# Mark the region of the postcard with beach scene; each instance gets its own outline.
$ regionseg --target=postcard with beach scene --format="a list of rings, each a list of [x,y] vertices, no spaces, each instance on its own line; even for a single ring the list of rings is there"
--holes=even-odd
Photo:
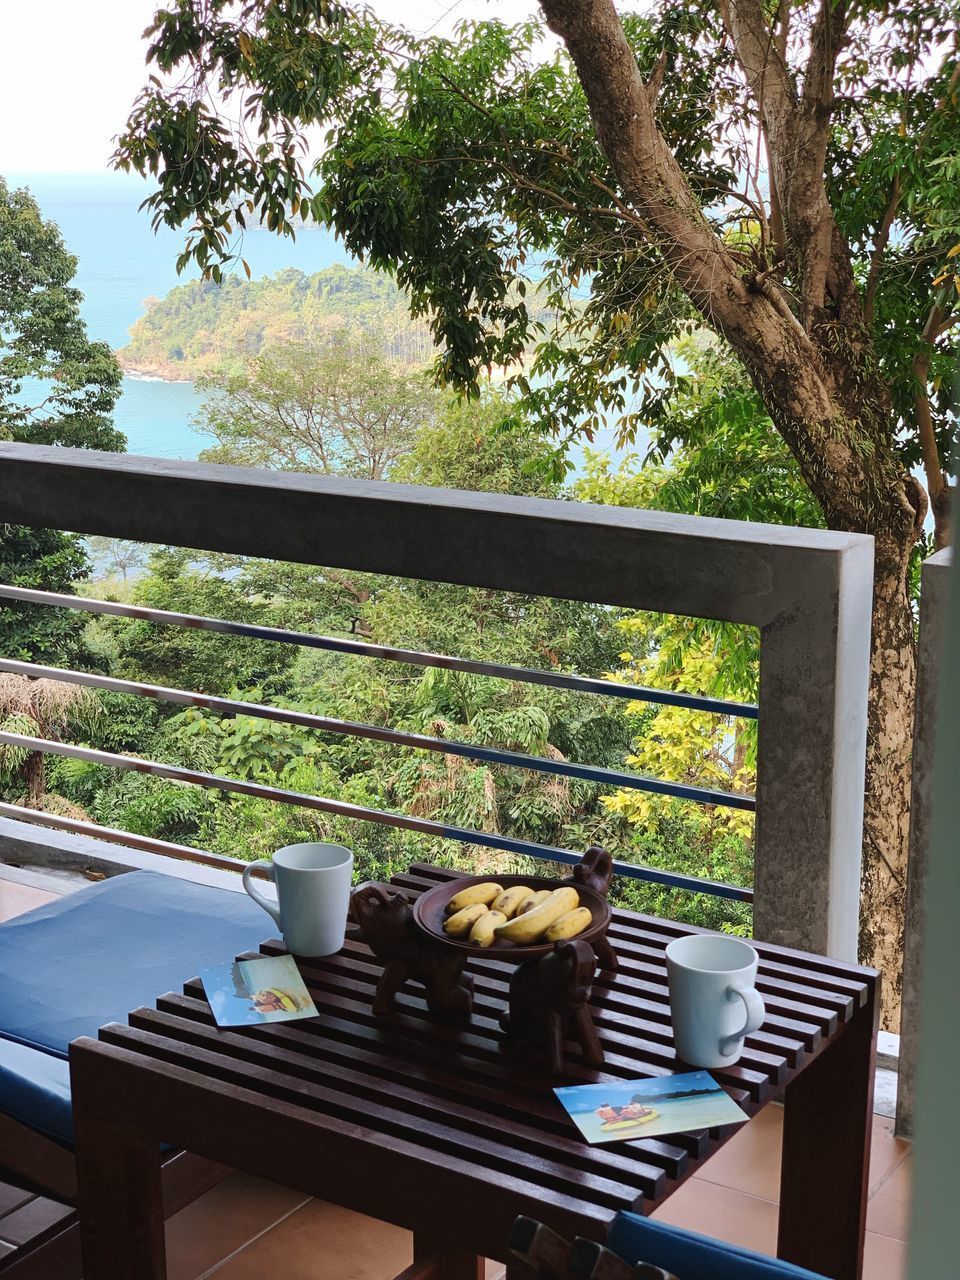
[[[199,975],[218,1026],[238,1026],[297,1019],[316,1016],[317,1011],[292,956],[285,955],[238,961],[203,969]]]
[[[555,1093],[588,1143],[595,1144],[658,1136],[743,1122],[749,1118],[705,1070],[672,1076],[557,1088]]]

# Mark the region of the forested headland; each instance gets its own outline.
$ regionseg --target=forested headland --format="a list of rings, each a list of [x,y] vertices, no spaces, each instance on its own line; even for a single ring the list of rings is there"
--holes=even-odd
[[[400,363],[423,365],[433,356],[434,346],[427,322],[411,317],[407,300],[390,277],[369,269],[335,265],[308,276],[292,267],[260,279],[247,280],[234,273],[224,275],[221,283],[198,279],[176,287],[162,298],[145,299],[145,314],[131,327],[129,343],[116,354],[126,371],[175,380],[195,380],[205,375],[237,371],[247,360],[286,342],[321,343],[332,334],[347,335],[356,352],[373,351]]]

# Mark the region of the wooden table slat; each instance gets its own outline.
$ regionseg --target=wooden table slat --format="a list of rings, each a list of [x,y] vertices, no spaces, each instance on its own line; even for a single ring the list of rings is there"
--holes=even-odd
[[[283,1069],[302,1080],[324,1080],[329,1057],[321,1054],[318,1043],[291,1046],[276,1036],[251,1036],[242,1032],[226,1033],[211,1023],[201,1023],[153,1009],[141,1009],[130,1014],[131,1027],[237,1057]],[[510,1145],[536,1156],[550,1158],[608,1180],[615,1169],[622,1183],[624,1165],[607,1151],[585,1145],[563,1125],[548,1133],[532,1122],[530,1116],[519,1111],[510,1118],[508,1136]],[[407,1113],[451,1117],[455,1127],[482,1135],[490,1126],[489,1113],[469,1104],[470,1093],[452,1099],[440,1080],[430,1080],[421,1074],[414,1085],[408,1077],[388,1081],[391,1098]],[[353,1054],[339,1056],[336,1077],[340,1086],[363,1097],[383,1098],[385,1081],[382,1062],[369,1054],[366,1063]],[[638,1164],[630,1166],[631,1182],[647,1183],[646,1194],[664,1182],[663,1170]]]
[[[544,1090],[542,1075],[535,1077],[536,1088],[503,1087],[503,1074],[494,1066],[463,1057],[454,1072],[442,1066],[447,1088],[459,1095],[487,1098],[502,1113],[537,1117],[538,1125],[553,1137],[558,1133],[572,1133],[570,1124],[549,1090]],[[273,1033],[300,1045],[307,1051],[337,1059],[337,1045],[349,1056],[369,1052],[375,1055],[382,1040],[379,1029],[322,1016],[307,1023],[274,1024]],[[669,1178],[680,1178],[686,1169],[688,1153],[684,1148],[666,1140],[644,1140],[609,1144],[599,1149],[641,1164],[648,1163],[664,1171]],[[424,1056],[417,1046],[406,1045],[406,1052],[398,1052],[398,1043],[393,1043],[390,1057],[378,1056],[380,1068],[388,1078],[409,1078],[410,1074],[424,1069]],[[213,1020],[205,1001],[167,995],[157,1003],[164,1009]],[[730,1090],[741,1106],[750,1102],[745,1090]],[[430,1063],[445,1062],[439,1055],[430,1054]]]
[[[518,1165],[540,1185],[612,1210],[628,1202],[639,1206],[639,1190],[527,1150],[520,1162],[508,1131],[495,1138],[489,1125],[482,1134],[459,1129],[460,1115],[451,1115],[447,1121],[413,1114],[410,1110],[376,1098],[375,1094],[362,1099],[345,1090],[342,1075],[321,1085],[267,1065],[248,1055],[237,1057],[224,1054],[219,1046],[213,1049],[145,1031],[139,1027],[116,1024],[104,1029],[102,1039],[107,1043],[149,1053],[152,1060],[203,1070],[205,1077],[257,1091],[264,1100],[289,1102],[326,1116],[410,1141],[445,1158],[466,1155],[479,1167],[506,1174],[517,1171]]]
[[[637,1021],[625,1017],[618,1019],[595,1012],[594,1020],[599,1029],[605,1050],[609,1050],[608,1062],[614,1063],[618,1048],[630,1058],[674,1071],[678,1062],[669,1034],[664,1033],[656,1040],[643,1035]],[[354,995],[363,988],[356,976],[357,966],[333,956],[329,962],[300,964],[308,989]],[[776,1083],[782,1078],[784,1067],[783,1061],[770,1055],[747,1053],[742,1061],[743,1065],[718,1074],[722,1084],[749,1086],[761,1097],[765,1080]],[[500,1051],[501,1039],[498,1018],[505,1001],[505,993],[495,992],[490,999],[484,999],[485,989],[481,986],[478,991],[470,1027],[486,1035]],[[398,1007],[429,1024],[429,1034],[434,1032],[433,1020],[415,993],[398,996]],[[461,1043],[460,1027],[454,1022],[447,1027],[446,1036]],[[570,1057],[576,1062],[576,1048]]]
[[[608,989],[599,986],[591,1003],[595,1024],[601,1029],[608,1025],[611,1030],[630,1030],[659,1045],[668,1047],[670,1060],[676,1061],[672,1049],[672,1033],[669,1023],[669,1006],[646,1005],[640,1001],[613,1000]],[[302,966],[304,973],[309,975],[309,980],[323,985],[333,980],[335,974],[344,974],[352,979],[368,981],[374,987],[383,969],[365,946],[350,944],[338,955]],[[761,1035],[748,1038],[746,1051],[742,1059],[743,1063],[766,1073],[772,1080],[778,1080],[783,1072],[783,1043],[767,1051]],[[490,977],[478,964],[473,967],[477,1012],[490,1014],[493,1002],[497,1010],[502,1009],[507,995],[506,984]],[[648,1010],[659,1020],[654,1021],[638,1016]],[[283,948],[278,944],[275,950],[279,954]],[[796,1050],[801,1051],[803,1046],[797,1043]]]

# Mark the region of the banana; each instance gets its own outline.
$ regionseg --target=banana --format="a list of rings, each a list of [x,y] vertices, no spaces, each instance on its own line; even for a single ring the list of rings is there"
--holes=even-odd
[[[556,941],[576,937],[588,927],[592,920],[592,913],[588,907],[579,907],[563,915],[548,927],[544,936],[546,941]]]
[[[521,902],[515,914],[517,916],[523,914],[537,906],[544,901],[550,896],[551,890],[542,890],[535,892],[531,892],[528,897]]]
[[[575,888],[563,887],[553,891],[539,906],[496,927],[495,932],[497,937],[504,938],[514,943],[529,944],[537,942],[551,925],[563,915],[575,909],[579,903],[579,896]]]
[[[502,888],[499,884],[492,882],[486,882],[468,886],[452,896],[446,906],[446,912],[451,915],[468,906],[479,904],[489,906],[502,892]]]
[[[494,899],[491,905],[491,910],[500,911],[509,919],[515,915],[521,903],[533,892],[529,886],[519,885],[507,889]]]
[[[444,932],[450,936],[455,937],[463,936],[469,933],[474,925],[480,918],[488,913],[488,907],[482,903],[477,903],[461,909],[444,922]]]
[[[507,918],[502,912],[487,910],[473,925],[469,937],[471,943],[484,947],[491,946],[495,938],[494,931],[496,926],[505,923]]]

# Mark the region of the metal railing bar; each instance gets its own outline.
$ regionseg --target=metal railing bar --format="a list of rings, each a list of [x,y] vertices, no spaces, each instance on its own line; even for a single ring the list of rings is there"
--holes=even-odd
[[[155,853],[234,872],[242,872],[249,864],[244,860],[207,852],[193,847],[125,831],[62,815],[50,813],[0,801],[0,815],[12,819],[94,838],[145,852]]]
[[[378,645],[369,642],[337,638],[150,608],[123,603],[0,584],[0,598],[72,609],[96,614],[129,617],[152,622],[288,644],[427,667],[457,671],[572,691],[634,700],[744,718],[758,718],[757,705],[679,692],[666,691],[601,679]]]
[[[454,740],[450,740],[257,703],[248,702],[26,662],[0,657],[0,670],[33,678],[46,678],[98,689],[204,708],[226,715],[246,715],[276,722],[292,724],[322,732],[347,735],[401,746],[438,752],[510,767],[575,778],[606,786],[631,788],[675,797],[705,805],[756,811],[755,797],[680,783],[676,783],[599,766],[585,765]]]
[[[233,779],[145,759],[121,755],[56,741],[0,731],[0,742],[28,750],[84,760],[111,768],[121,768],[185,783],[321,811],[354,820],[367,821],[438,837],[567,864],[579,863],[581,855],[567,850],[501,834],[466,829],[408,815],[394,813],[243,780]],[[616,861],[614,865],[617,874],[736,901],[752,901],[752,890],[653,868]]]

